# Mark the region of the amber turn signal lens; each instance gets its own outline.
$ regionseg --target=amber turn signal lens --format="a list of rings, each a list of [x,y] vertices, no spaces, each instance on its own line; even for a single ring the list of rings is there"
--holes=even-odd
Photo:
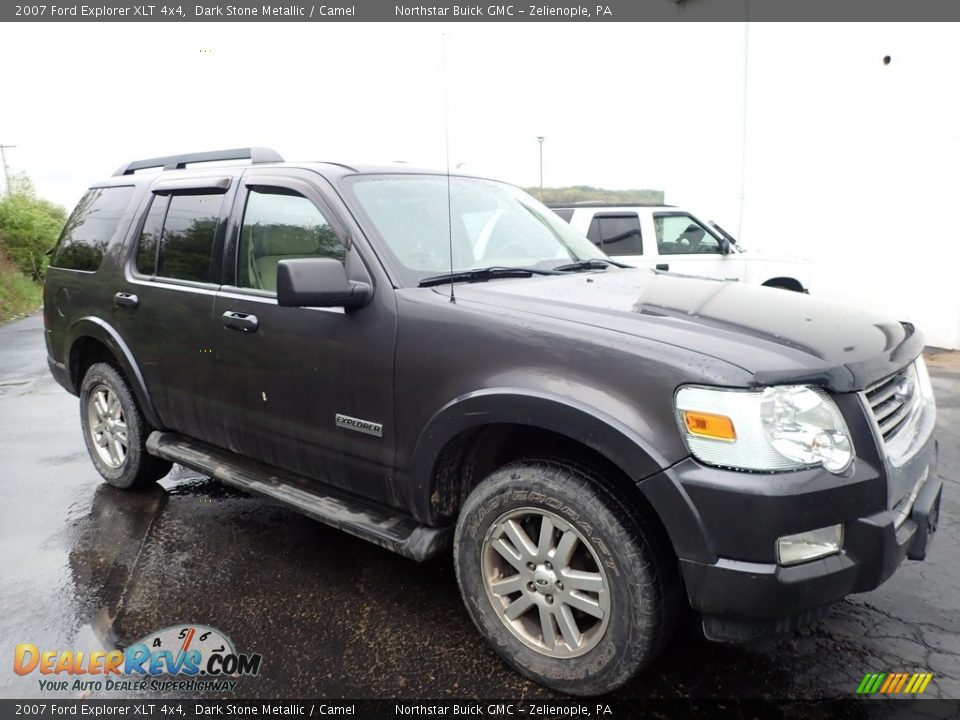
[[[684,410],[682,414],[687,430],[693,435],[731,441],[736,439],[736,435],[732,421],[729,417],[707,413]]]

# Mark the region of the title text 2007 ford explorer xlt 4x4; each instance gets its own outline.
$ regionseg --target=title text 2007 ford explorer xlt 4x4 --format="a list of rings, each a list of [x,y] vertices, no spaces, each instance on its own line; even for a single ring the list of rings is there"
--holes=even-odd
[[[905,558],[923,559],[936,524],[942,483],[935,477],[934,400],[915,327],[793,292],[616,267],[592,243],[527,194],[495,181],[386,167],[284,162],[272,150],[248,149],[134,161],[90,189],[72,215],[54,252],[45,288],[46,337],[51,372],[80,399],[81,423],[92,461],[108,482],[123,488],[156,481],[176,462],[288,504],[315,518],[419,561],[452,550],[465,605],[481,633],[512,666],[539,682],[572,694],[600,693],[622,685],[657,654],[684,602],[700,613],[708,638],[737,641],[810,622],[835,600],[879,586]],[[210,166],[239,156],[253,160],[248,166]]]

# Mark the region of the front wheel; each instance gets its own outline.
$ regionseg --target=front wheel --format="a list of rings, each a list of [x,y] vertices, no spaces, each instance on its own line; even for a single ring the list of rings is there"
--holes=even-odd
[[[454,550],[458,582],[470,615],[482,634],[510,665],[543,685],[574,695],[600,694],[621,686],[654,658],[671,630],[677,606],[677,582],[667,552],[618,498],[604,487],[601,479],[582,467],[559,461],[517,461],[491,474],[467,497],[457,525]]]
[[[125,379],[117,369],[107,363],[97,363],[90,366],[83,378],[80,390],[81,420],[84,437],[90,457],[99,472],[110,485],[124,489],[150,484],[166,475],[171,470],[171,463],[149,455],[145,447],[149,428]]]

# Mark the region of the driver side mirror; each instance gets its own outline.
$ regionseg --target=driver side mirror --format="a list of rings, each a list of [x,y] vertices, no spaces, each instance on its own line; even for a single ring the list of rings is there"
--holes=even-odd
[[[732,245],[729,239],[725,237],[721,237],[719,241],[719,247],[721,254],[726,255],[731,254],[732,250]]]
[[[340,261],[330,258],[300,258],[280,261],[277,266],[277,277],[276,281],[278,305],[288,307],[341,307],[351,309],[365,305],[372,296],[372,290],[369,284],[349,280],[344,266]]]

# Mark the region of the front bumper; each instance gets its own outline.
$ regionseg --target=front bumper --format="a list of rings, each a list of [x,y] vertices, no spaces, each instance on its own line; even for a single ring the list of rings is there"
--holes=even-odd
[[[843,552],[796,566],[783,567],[773,563],[755,563],[723,559],[711,564],[680,560],[681,567],[691,605],[704,614],[704,629],[709,638],[719,640],[740,641],[767,634],[788,632],[814,620],[833,603],[850,594],[872,590],[889,578],[906,557],[923,560],[936,531],[943,481],[930,477],[924,484],[915,502],[911,516],[899,528],[895,527],[893,513],[885,511],[846,523]]]
[[[739,641],[790,631],[817,619],[828,607],[849,594],[872,590],[889,578],[905,558],[924,560],[936,531],[943,482],[935,476],[938,453],[930,419],[906,455],[894,466],[875,441],[870,427],[851,428],[859,455],[846,477],[838,477],[819,469],[775,474],[747,473],[706,467],[690,457],[640,485],[660,515],[675,547],[691,607],[703,614],[705,634],[713,640]],[[836,554],[790,567],[777,564],[775,546],[778,537],[842,523],[844,536],[842,551]],[[908,512],[904,502],[896,502],[907,480],[915,490]]]

